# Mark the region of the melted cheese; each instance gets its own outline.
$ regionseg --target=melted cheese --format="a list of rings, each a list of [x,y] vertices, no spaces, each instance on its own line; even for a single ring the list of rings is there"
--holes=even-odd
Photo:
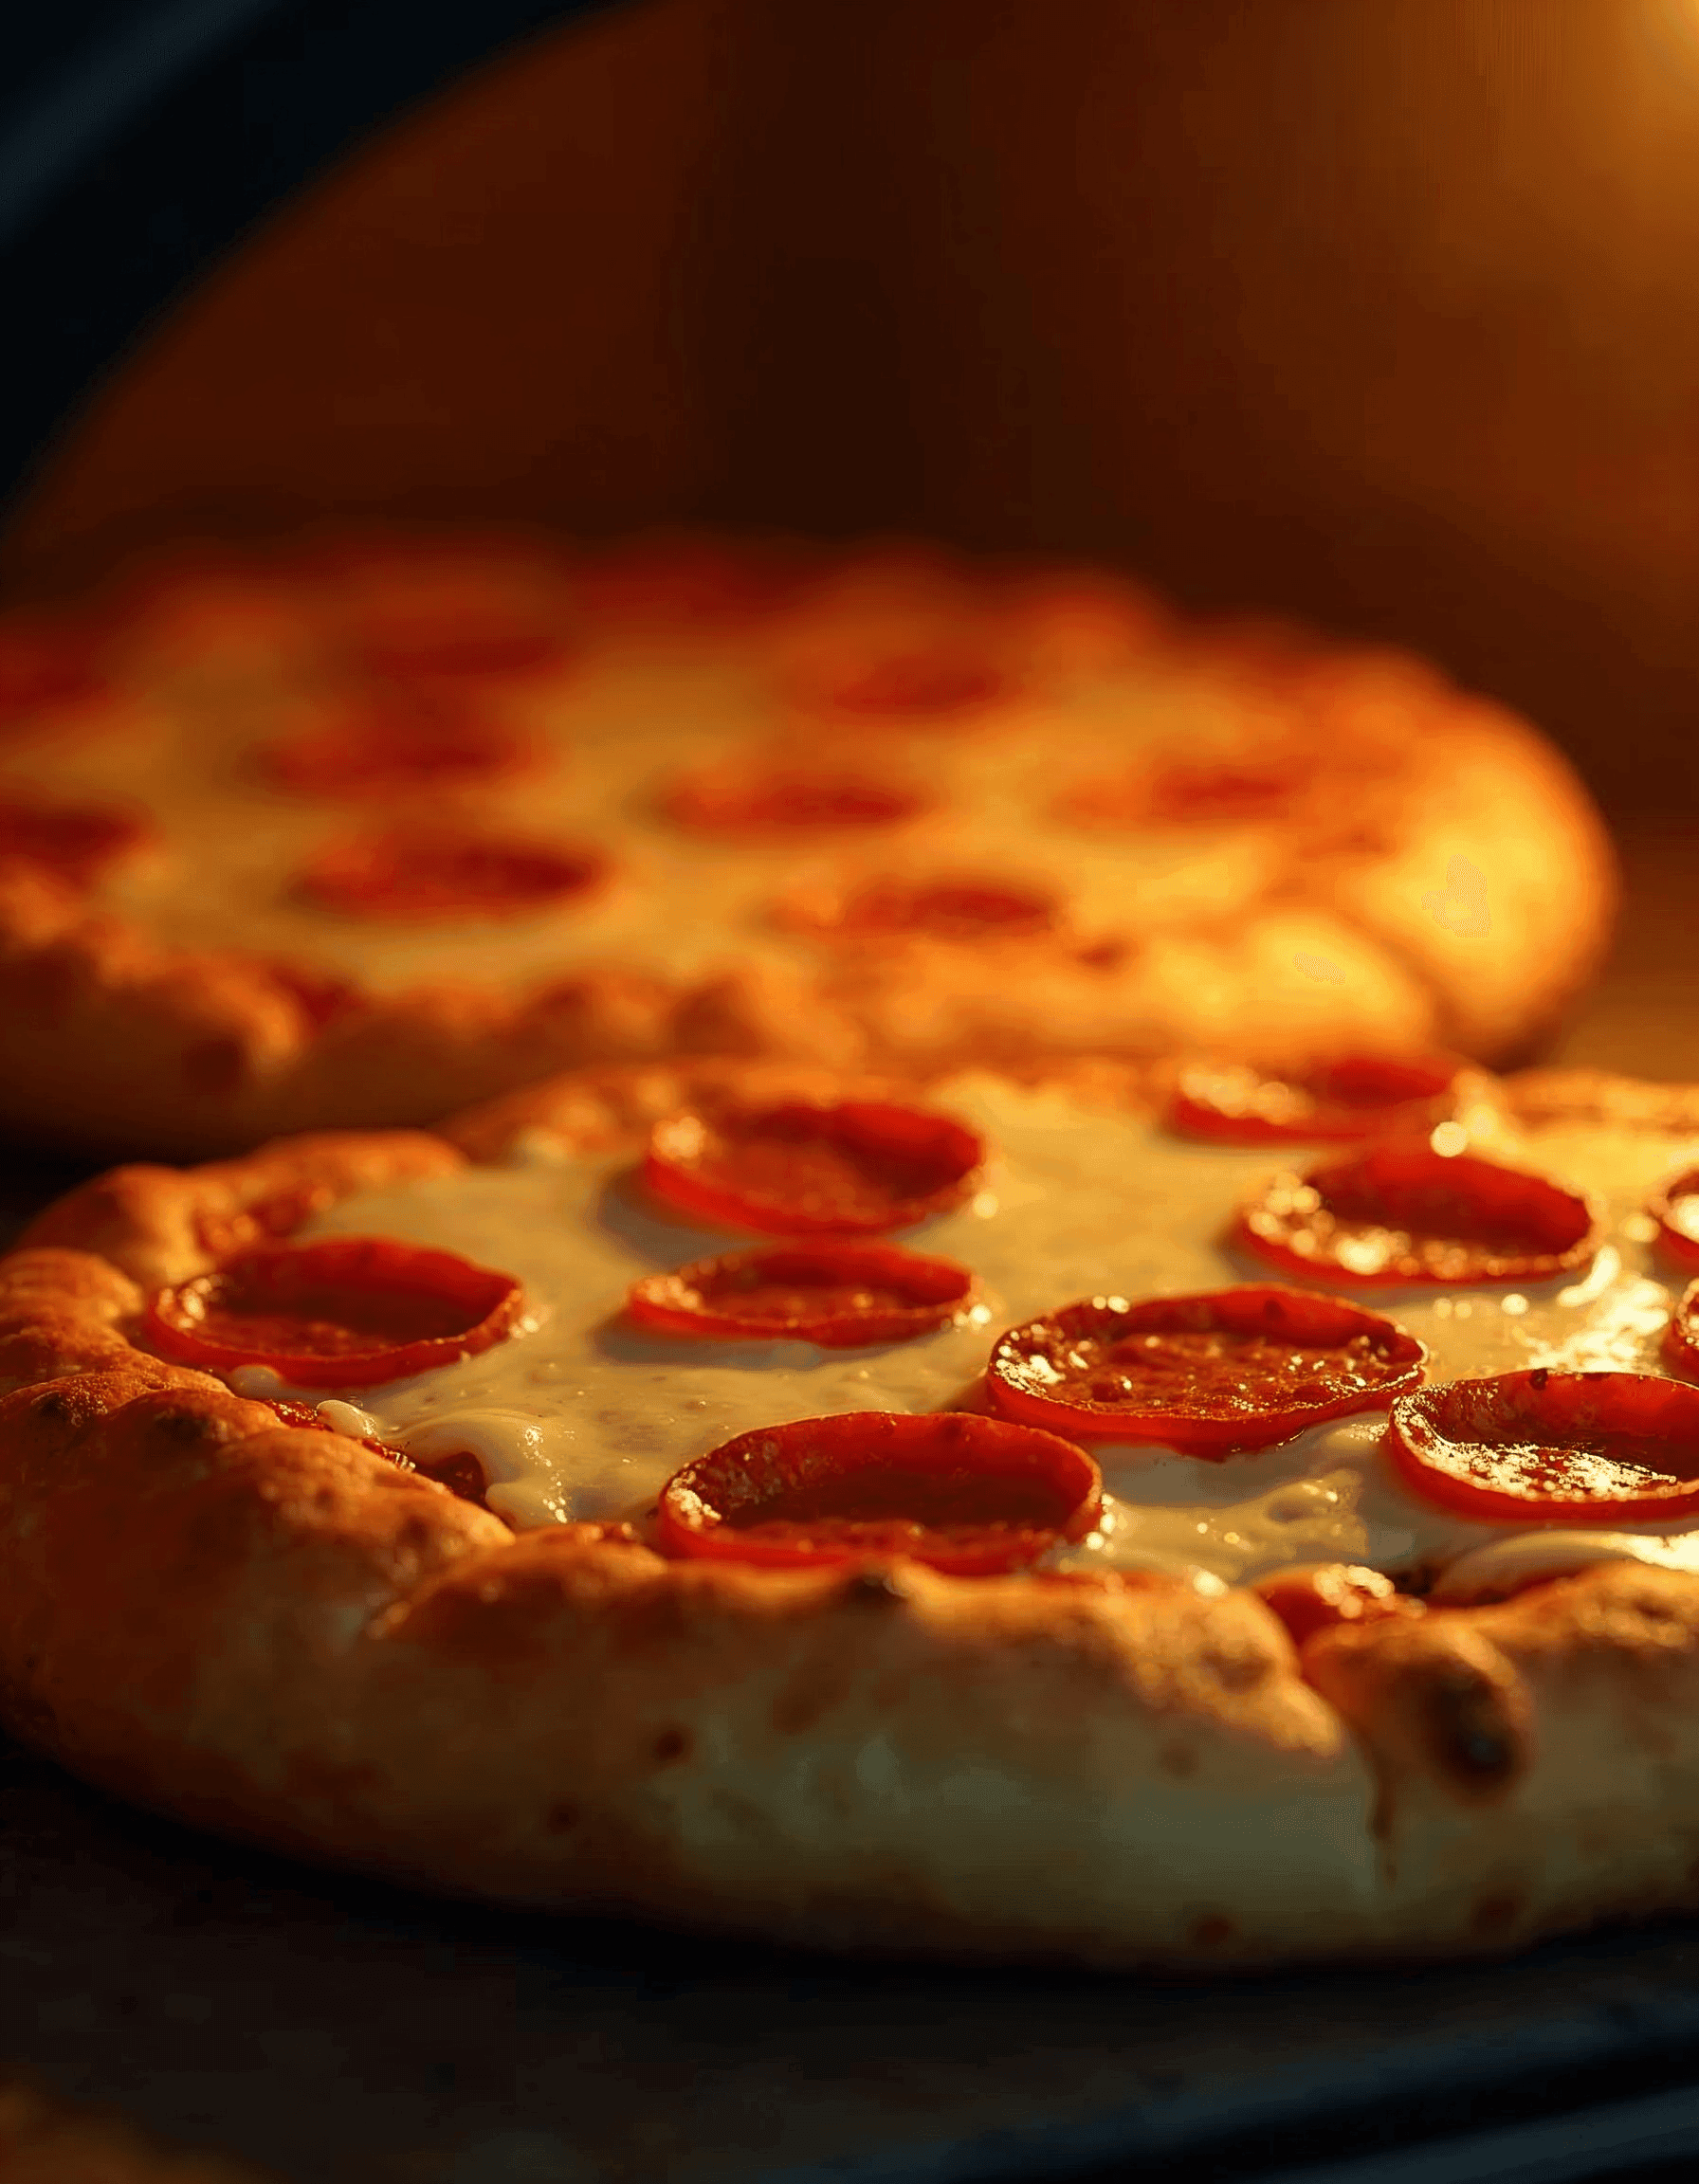
[[[144,732],[20,751],[9,770],[54,793],[136,803],[155,812],[164,838],[156,853],[128,861],[105,882],[104,899],[172,946],[246,949],[354,977],[378,992],[446,978],[510,991],[587,964],[652,962],[661,936],[668,973],[690,980],[750,962],[797,971],[817,961],[817,948],[774,920],[773,906],[797,887],[894,865],[987,875],[1058,895],[1085,937],[1215,927],[1262,899],[1289,858],[1289,841],[1259,825],[1142,826],[1133,858],[1124,834],[1071,826],[1053,810],[1066,785],[1124,773],[1136,753],[1192,760],[1242,743],[1251,719],[1227,687],[1156,663],[1004,706],[967,733],[895,730],[838,739],[830,722],[812,735],[809,756],[914,783],[932,808],[897,828],[741,837],[656,824],[657,802],[668,784],[708,762],[767,758],[789,729],[771,659],[707,648],[680,657],[609,649],[509,703],[539,742],[539,766],[510,780],[366,800],[287,793],[267,779],[260,756],[267,743],[316,722],[312,708],[283,684],[267,696],[176,691]],[[588,842],[609,854],[612,877],[596,891],[523,914],[410,924],[331,914],[295,892],[294,878],[319,847],[347,833],[391,825],[398,813]]]
[[[630,1160],[568,1158],[546,1132],[529,1132],[512,1161],[348,1199],[312,1225],[312,1233],[377,1233],[452,1249],[523,1279],[537,1320],[533,1331],[460,1364],[321,1406],[336,1429],[381,1436],[427,1459],[468,1449],[485,1465],[491,1505],[521,1527],[581,1518],[641,1517],[674,1468],[739,1432],[785,1420],[867,1409],[923,1411],[972,1398],[997,1331],[1083,1295],[1179,1294],[1268,1276],[1220,1241],[1235,1202],[1283,1162],[1277,1153],[1186,1144],[1136,1119],[1085,1114],[1062,1096],[966,1077],[937,1100],[983,1129],[995,1149],[984,1188],[972,1205],[911,1232],[906,1241],[972,1267],[979,1298],[962,1322],[909,1343],[865,1351],[827,1351],[798,1342],[696,1343],[649,1338],[622,1323],[625,1291],[638,1276],[750,1241],[683,1226],[640,1193]],[[1181,1572],[1202,1582],[1246,1580],[1290,1562],[1342,1558],[1392,1570],[1433,1569],[1529,1528],[1466,1520],[1407,1489],[1379,1453],[1382,1413],[1367,1413],[1218,1464],[1158,1448],[1095,1445],[1109,1494],[1102,1528],[1061,1561]],[[1675,1288],[1653,1258],[1642,1203],[1654,1184],[1695,1156],[1699,1146],[1625,1134],[1545,1135],[1519,1156],[1598,1193],[1607,1208],[1607,1243],[1581,1277],[1526,1289],[1377,1292],[1368,1298],[1430,1345],[1430,1378],[1473,1377],[1531,1366],[1653,1370]],[[1653,1526],[1617,1529],[1602,1551],[1667,1556]]]

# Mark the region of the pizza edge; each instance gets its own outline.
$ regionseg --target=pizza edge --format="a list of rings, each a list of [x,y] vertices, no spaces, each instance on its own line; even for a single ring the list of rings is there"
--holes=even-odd
[[[144,1356],[121,1333],[144,1283],[181,1278],[283,1210],[494,1156],[528,1128],[594,1150],[624,1143],[678,1100],[842,1087],[817,1073],[715,1064],[558,1079],[450,1124],[453,1135],[328,1133],[185,1173],[137,1166],[89,1183],[41,1216],[0,1269],[0,1717],[13,1733],[103,1788],[225,1833],[443,1890],[853,1951],[1210,1969],[1351,1956],[1423,1956],[1497,1951],[1600,1919],[1699,1902],[1699,1579],[1633,1565],[1601,1565],[1497,1603],[1321,1633],[1302,1648],[1250,1591],[1206,1599],[1177,1579],[954,1579],[902,1560],[853,1575],[665,1561],[617,1525],[575,1524],[524,1534],[340,1436],[290,1427],[209,1376]],[[1613,1116],[1660,1129],[1699,1124],[1699,1087],[1642,1087],[1595,1072],[1542,1072],[1507,1088],[1530,1116]],[[1058,1080],[1087,1098],[1146,1103],[1156,1076],[1105,1065]]]

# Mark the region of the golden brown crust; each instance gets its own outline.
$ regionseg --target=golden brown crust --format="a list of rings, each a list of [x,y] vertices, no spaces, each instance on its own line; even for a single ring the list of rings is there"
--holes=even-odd
[[[1603,1917],[1689,1906],[1699,1899],[1699,1578],[1619,1561],[1601,1565],[1481,1608],[1432,1611],[1422,1622],[1390,1621],[1341,1628],[1311,1640],[1303,1652],[1306,1676],[1348,1721],[1373,1759],[1380,1788],[1377,1818],[1388,1907],[1400,1930],[1433,1935],[1433,1947],[1505,1946]]]
[[[574,1523],[513,1537],[498,1520],[338,1435],[291,1428],[206,1376],[111,1347],[137,1303],[135,1281],[205,1260],[204,1220],[312,1181],[331,1194],[457,1163],[447,1143],[398,1134],[290,1144],[180,1176],[144,1169],[72,1196],[0,1270],[0,1336],[23,1383],[0,1404],[0,1720],[93,1781],[192,1820],[301,1853],[517,1902],[602,1908],[839,1948],[1123,1964],[1246,1965],[1312,1956],[1490,1951],[1598,1918],[1699,1902],[1699,1579],[1631,1565],[1600,1566],[1496,1603],[1339,1627],[1294,1647],[1253,1592],[1207,1597],[1175,1579],[954,1579],[904,1562],[850,1575],[665,1560],[620,1527]],[[675,1101],[842,1088],[842,1080],[722,1064],[576,1077],[463,1119],[455,1136],[487,1158],[539,1127],[576,1146],[621,1144]],[[1097,1096],[1148,1100],[1149,1074],[1087,1076]]]
[[[64,1245],[98,1253],[139,1282],[154,1287],[189,1279],[237,1248],[289,1230],[320,1210],[356,1192],[452,1171],[464,1158],[443,1139],[419,1131],[382,1133],[318,1133],[261,1147],[249,1155],[187,1171],[140,1164],[113,1170],[66,1194],[29,1224],[21,1241],[26,1246]]]

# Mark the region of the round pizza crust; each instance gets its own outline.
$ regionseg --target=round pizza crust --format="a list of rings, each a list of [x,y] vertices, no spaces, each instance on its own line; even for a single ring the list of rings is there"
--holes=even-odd
[[[1615,862],[1597,812],[1567,763],[1526,724],[1409,658],[1277,627],[1190,624],[1126,582],[1091,570],[1020,573],[908,548],[770,562],[730,541],[568,560],[531,542],[324,547],[298,561],[163,575],[53,638],[100,651],[105,694],[6,713],[7,624],[0,624],[0,802],[144,807],[158,840],[93,876],[31,854],[0,826],[0,1126],[92,1148],[195,1157],[304,1127],[416,1124],[562,1068],[719,1054],[919,1073],[1109,1052],[1135,1058],[1210,1048],[1282,1064],[1342,1045],[1447,1048],[1500,1063],[1527,1054],[1600,960],[1616,902]],[[331,755],[358,746],[359,708],[402,687],[391,654],[363,665],[374,629],[420,645],[439,615],[556,616],[572,634],[561,666],[429,682],[429,704],[476,705],[530,754],[518,774],[338,792]],[[559,842],[594,883],[544,909],[396,923],[314,898],[303,872],[440,837],[445,827]],[[888,823],[728,824],[752,782],[849,778],[892,799]],[[867,686],[918,673],[925,704],[868,709]],[[927,686],[940,662],[986,667],[990,695]],[[313,765],[275,773],[304,737]]]
[[[1699,1903],[1699,1578],[1636,1564],[1599,1565],[1492,1604],[1331,1629],[1297,1647],[1259,1596],[1132,1573],[1088,1581],[948,1577],[902,1559],[843,1574],[662,1559],[623,1526],[576,1522],[525,1533],[342,1436],[291,1428],[210,1377],[140,1354],[125,1337],[145,1287],[187,1278],[292,1210],[501,1155],[527,1128],[587,1150],[636,1145],[650,1119],[685,1101],[843,1087],[812,1072],[716,1063],[572,1075],[464,1118],[447,1132],[308,1136],[192,1171],[124,1168],[61,1200],[0,1266],[0,1710],[8,1729],[102,1788],[203,1826],[300,1854],[488,1900],[649,1919],[848,1951],[1126,1966],[1245,1967],[1312,1958],[1495,1952],[1596,1920]],[[1546,1119],[1604,1117],[1654,1130],[1699,1126],[1699,1088],[1643,1087],[1590,1074],[1546,1072],[1506,1087],[1512,1106]],[[1081,1103],[1148,1101],[1151,1073],[1105,1065],[1076,1077]]]

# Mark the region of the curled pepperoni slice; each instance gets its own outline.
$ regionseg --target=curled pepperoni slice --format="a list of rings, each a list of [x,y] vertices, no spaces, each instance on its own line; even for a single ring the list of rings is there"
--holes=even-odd
[[[304,1243],[258,1247],[228,1259],[217,1270],[155,1293],[145,1307],[145,1333],[160,1354],[217,1371],[260,1364],[302,1388],[367,1387],[410,1376],[489,1348],[513,1331],[522,1309],[522,1292],[517,1280],[449,1253],[382,1239],[338,1237]]]
[[[799,1101],[713,1114],[685,1113],[655,1125],[644,1165],[644,1180],[656,1195],[693,1217],[713,1225],[781,1235],[875,1234],[904,1228],[961,1203],[974,1190],[986,1147],[977,1133],[944,1116],[890,1102],[861,1101],[816,1104]]]
[[[992,1351],[986,1387],[998,1414],[1068,1434],[1160,1445],[1209,1459],[1273,1445],[1323,1421],[1375,1407],[1419,1380],[1427,1355],[1422,1344],[1390,1320],[1343,1300],[1268,1285],[1248,1285],[1219,1292],[1130,1302],[1117,1297],[1091,1297],[1004,1333]]]
[[[84,885],[92,883],[115,863],[151,837],[153,829],[141,816],[119,809],[90,805],[58,805],[25,796],[0,794],[0,858],[24,858]]]
[[[1690,1169],[1670,1180],[1649,1203],[1648,1210],[1656,1223],[1660,1244],[1671,1259],[1686,1269],[1699,1269],[1699,1169]]]
[[[300,882],[301,891],[323,906],[349,916],[422,922],[444,918],[523,915],[587,893],[604,880],[606,861],[594,850],[523,839],[434,828],[355,838],[329,846],[308,865]]]
[[[1053,930],[1061,917],[1059,900],[1041,888],[965,876],[930,878],[888,878],[872,881],[847,892],[831,890],[797,893],[776,913],[781,923],[821,937],[855,941],[913,937],[973,946],[999,939],[1025,938]]]
[[[315,725],[272,744],[261,756],[268,776],[289,790],[312,795],[363,797],[452,789],[521,772],[532,754],[527,740],[510,726],[455,708],[413,701],[399,693],[364,699],[340,711],[325,724]]]
[[[745,1250],[697,1262],[634,1283],[628,1300],[627,1314],[637,1324],[661,1333],[721,1339],[793,1339],[834,1349],[903,1341],[932,1331],[952,1320],[972,1291],[972,1274],[947,1260],[921,1256],[895,1246],[817,1243]]]
[[[971,646],[937,646],[896,651],[832,669],[822,669],[797,687],[797,700],[811,710],[848,717],[863,722],[938,726],[964,725],[1006,700],[1014,693],[1014,679],[1000,666]]]
[[[1425,1497],[1476,1520],[1549,1522],[1684,1520],[1699,1511],[1699,1389],[1662,1376],[1618,1372],[1564,1373],[1539,1369],[1425,1388],[1397,1399],[1384,1446],[1403,1476]]]
[[[1382,1146],[1360,1156],[1316,1167],[1306,1175],[1280,1174],[1236,1217],[1235,1241],[1282,1269],[1379,1285],[1531,1282],[1550,1278],[1586,1263],[1598,1247],[1597,1212],[1586,1198],[1537,1174],[1466,1154],[1446,1156],[1424,1146]]]
[[[1169,1127],[1183,1135],[1227,1145],[1311,1140],[1354,1141],[1405,1132],[1424,1132],[1454,1114],[1460,1102],[1459,1065],[1447,1058],[1364,1055],[1342,1058],[1298,1073],[1271,1077],[1243,1065],[1196,1065],[1182,1071],[1168,1109]]]
[[[925,799],[906,786],[864,774],[776,768],[765,773],[710,773],[692,775],[673,785],[662,799],[664,811],[675,823],[699,831],[742,834],[783,833],[807,829],[862,828],[888,826],[906,820],[925,808]]]
[[[685,1465],[669,1480],[659,1501],[658,1534],[663,1552],[786,1566],[850,1563],[869,1556],[906,1556],[959,1575],[995,1574],[1030,1564],[1060,1541],[1084,1538],[1101,1514],[1101,1477],[1089,1456],[1052,1434],[976,1415],[867,1412],[799,1421],[746,1433]]]

